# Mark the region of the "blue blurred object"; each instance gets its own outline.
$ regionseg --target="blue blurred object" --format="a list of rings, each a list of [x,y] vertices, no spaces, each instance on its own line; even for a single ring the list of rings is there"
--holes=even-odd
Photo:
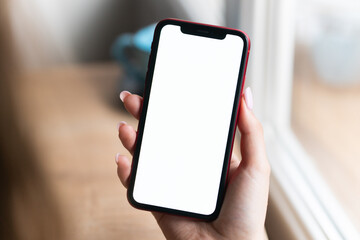
[[[126,33],[119,36],[114,43],[111,50],[113,56],[119,63],[123,69],[124,73],[121,77],[118,87],[119,87],[119,92],[123,90],[127,90],[133,93],[142,95],[143,93],[148,61],[151,50],[151,46],[154,32],[156,24],[153,24],[140,30],[134,34]]]

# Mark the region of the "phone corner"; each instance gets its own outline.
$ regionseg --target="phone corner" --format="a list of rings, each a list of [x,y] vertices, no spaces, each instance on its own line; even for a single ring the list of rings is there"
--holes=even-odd
[[[156,28],[160,29],[165,26],[169,24],[173,24],[179,22],[180,20],[173,18],[166,18],[161,20],[157,23]]]
[[[204,220],[210,222],[215,221],[218,217],[220,213],[220,208],[216,208],[213,213],[212,213],[208,215],[207,214]]]
[[[127,191],[127,199],[130,205],[133,207],[138,209],[139,208],[139,204],[135,199],[133,193],[133,188],[131,188],[130,185]]]
[[[247,48],[248,54],[249,54],[251,46],[251,41],[249,36],[245,33],[244,32],[246,39],[247,44]]]
[[[247,54],[249,54],[251,45],[251,41],[249,35],[245,32],[241,30],[238,31],[243,35],[241,36],[244,42],[244,44],[246,48]]]

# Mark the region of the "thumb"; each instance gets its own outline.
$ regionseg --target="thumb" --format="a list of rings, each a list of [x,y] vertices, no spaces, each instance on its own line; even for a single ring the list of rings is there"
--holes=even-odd
[[[248,88],[241,100],[241,104],[238,119],[238,125],[241,135],[241,151],[242,159],[238,168],[236,169],[229,182],[224,201],[219,217],[214,223],[214,226],[224,231],[223,233],[234,235],[238,239],[249,238],[257,236],[262,236],[267,206],[269,185],[270,167],[266,156],[264,139],[262,126],[255,116],[252,111],[252,101],[251,90]]]
[[[266,152],[264,138],[263,129],[261,123],[257,119],[252,111],[253,102],[251,89],[247,87],[241,101],[240,113],[238,117],[238,127],[240,131],[241,135],[241,153],[242,159],[240,167],[263,171],[270,172],[270,167],[266,156]]]

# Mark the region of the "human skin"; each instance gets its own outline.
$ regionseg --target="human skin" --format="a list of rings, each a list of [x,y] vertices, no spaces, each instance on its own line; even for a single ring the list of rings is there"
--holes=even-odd
[[[241,153],[241,161],[233,154],[230,164],[228,179],[229,179],[223,203],[220,213],[217,219],[211,222],[207,222],[156,212],[152,212],[163,233],[167,239],[256,239],[266,239],[266,234],[264,230],[264,225],[268,199],[270,171],[270,167],[267,159],[262,126],[252,112],[252,96],[251,91],[248,87],[241,99],[240,113],[238,117],[238,128],[241,134],[241,141],[240,145]],[[135,148],[136,132],[131,126],[124,122],[120,122],[118,126],[119,137],[124,147],[132,154]],[[141,110],[142,100],[140,96],[124,91],[119,95],[127,111],[137,119],[139,119]],[[116,160],[118,177],[123,185],[127,188],[131,169],[131,161],[125,156],[117,153]]]

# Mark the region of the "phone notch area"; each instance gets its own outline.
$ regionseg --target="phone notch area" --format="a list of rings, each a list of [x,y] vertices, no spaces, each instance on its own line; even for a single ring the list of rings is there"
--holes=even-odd
[[[194,35],[211,38],[222,40],[223,39],[226,37],[226,32],[221,29],[215,28],[210,26],[198,25],[196,26],[185,25],[181,26],[181,32],[185,34],[189,34]]]

